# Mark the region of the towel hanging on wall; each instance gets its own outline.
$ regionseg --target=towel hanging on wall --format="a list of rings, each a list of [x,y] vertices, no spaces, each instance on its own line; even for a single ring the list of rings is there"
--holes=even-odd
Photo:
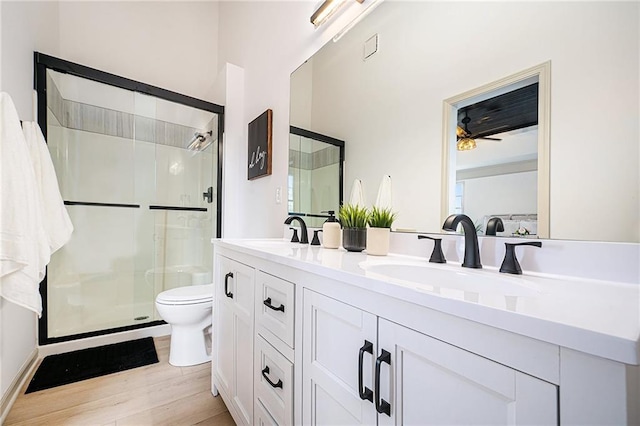
[[[391,175],[384,175],[380,184],[375,205],[378,208],[382,209],[386,209],[393,210],[392,189]]]
[[[352,187],[349,202],[352,205],[357,205],[361,207],[366,207],[363,187],[361,179],[355,179]]]
[[[8,93],[0,93],[0,296],[14,303],[32,310],[40,316],[42,308],[42,303],[39,291],[40,273],[48,260],[50,251],[42,219],[42,208],[34,171],[29,152],[15,107]]]
[[[39,191],[43,215],[42,219],[45,232],[47,236],[49,251],[49,256],[69,241],[73,227],[59,190],[57,178],[52,160],[45,140],[41,130],[36,122],[23,122],[23,130],[33,166],[36,181]],[[41,274],[41,280],[45,272],[43,267]]]

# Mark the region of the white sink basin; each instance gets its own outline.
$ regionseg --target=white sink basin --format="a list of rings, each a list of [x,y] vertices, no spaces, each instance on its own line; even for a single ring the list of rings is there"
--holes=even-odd
[[[520,276],[506,276],[495,271],[486,271],[479,269],[463,268],[459,266],[412,262],[389,262],[389,263],[366,261],[358,265],[365,270],[366,275],[374,278],[390,280],[414,287],[419,290],[439,293],[445,290],[457,290],[465,293],[486,294],[494,294],[504,296],[524,297],[537,295],[539,292],[535,284]]]

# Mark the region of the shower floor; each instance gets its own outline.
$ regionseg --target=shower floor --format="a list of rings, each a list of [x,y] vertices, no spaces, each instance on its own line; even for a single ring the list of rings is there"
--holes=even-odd
[[[73,306],[68,304],[68,309],[59,312],[54,316],[49,316],[49,328],[48,332],[50,337],[60,337],[102,330],[142,324],[154,321],[161,320],[155,309],[155,304],[150,302],[113,306],[104,306],[99,309],[96,308],[95,304]]]

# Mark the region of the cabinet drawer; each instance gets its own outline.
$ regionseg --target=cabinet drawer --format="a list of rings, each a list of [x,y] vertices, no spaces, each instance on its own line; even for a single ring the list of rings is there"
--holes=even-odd
[[[255,402],[254,415],[254,426],[279,426],[273,418],[260,401],[256,400]]]
[[[256,319],[256,323],[268,330],[281,340],[288,346],[293,349],[294,345],[294,285],[291,283],[260,271],[258,271],[257,276]]]
[[[256,403],[261,403],[278,425],[291,425],[293,421],[293,364],[289,361],[269,344],[263,337],[258,335],[256,339],[255,380],[254,380]]]

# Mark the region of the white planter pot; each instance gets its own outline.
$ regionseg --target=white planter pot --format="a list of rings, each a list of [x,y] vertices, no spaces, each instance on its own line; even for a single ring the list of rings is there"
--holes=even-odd
[[[367,237],[366,248],[367,254],[372,255],[383,256],[387,255],[389,251],[390,233],[390,228],[374,228],[372,227],[367,229]]]

